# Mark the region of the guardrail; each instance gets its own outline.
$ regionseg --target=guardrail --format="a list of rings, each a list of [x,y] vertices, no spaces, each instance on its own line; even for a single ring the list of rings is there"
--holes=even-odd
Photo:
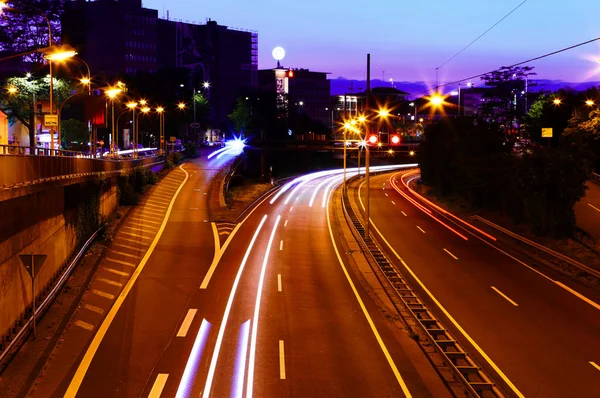
[[[52,289],[35,310],[35,319],[39,319],[42,314],[46,311],[48,307],[54,300],[68,279],[71,273],[83,256],[91,244],[102,230],[106,227],[102,226],[101,228],[94,232],[90,238],[85,243],[75,257],[64,271],[55,285]],[[33,326],[33,316],[30,317],[11,340],[7,347],[0,352],[0,369],[8,357],[17,347]]]
[[[42,148],[36,147],[23,146],[7,145],[0,145],[0,155],[16,155],[39,156],[64,156],[81,157],[85,157],[90,156],[83,152],[77,151],[57,149]]]
[[[89,175],[102,172],[109,174],[118,172],[123,169],[128,169],[140,166],[147,166],[164,161],[164,156],[159,156],[127,160],[109,160],[60,156],[48,156],[41,155],[37,156],[0,156],[0,189],[43,182],[50,180],[64,178],[70,178]]]
[[[431,345],[450,367],[456,377],[464,387],[469,396],[476,397],[494,397],[499,398],[505,396],[483,371],[479,365],[471,358],[461,345],[434,315],[414,292],[392,263],[383,252],[376,241],[372,239],[364,239],[364,228],[362,220],[358,218],[346,191],[342,195],[342,205],[345,217],[351,228],[352,232],[372,267],[376,266],[386,280],[380,282],[392,287],[395,296],[409,312],[413,320],[417,323]],[[351,177],[348,182],[352,181],[358,177]]]
[[[572,266],[576,267],[585,272],[598,278],[600,278],[600,271],[596,270],[581,263],[567,256],[557,252],[538,243],[530,240],[496,224],[486,219],[476,215],[471,217],[471,219],[480,221],[489,226],[509,236],[526,244],[561,260]]]
[[[594,173],[592,173],[592,179],[598,182],[600,182],[600,174]]]

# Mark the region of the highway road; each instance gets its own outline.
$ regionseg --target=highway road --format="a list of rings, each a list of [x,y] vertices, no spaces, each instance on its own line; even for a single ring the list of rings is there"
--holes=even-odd
[[[600,183],[593,181],[589,181],[587,185],[589,189],[586,193],[586,196],[579,201],[575,206],[575,212],[577,220],[577,226],[592,235],[596,240],[600,241]]]
[[[186,178],[168,182],[179,191],[166,213],[164,227],[103,321],[86,352],[74,363],[66,381],[53,395],[70,397],[173,397],[201,396],[205,397],[342,396],[449,397],[447,390],[414,342],[388,318],[371,298],[339,250],[340,238],[329,222],[329,195],[341,181],[340,173],[308,176],[274,192],[259,204],[237,225],[211,223],[207,218],[205,192],[212,173],[210,163],[202,161],[183,165]]]
[[[600,293],[529,261],[522,261],[503,253],[477,237],[438,215],[436,220],[411,203],[394,189],[394,184],[403,192],[408,192],[401,181],[401,173],[378,175],[371,180],[371,219],[376,230],[374,234],[381,240],[399,269],[457,337],[500,384],[505,392],[515,396],[538,397],[600,397]],[[366,192],[362,183],[357,183],[353,192],[359,191],[364,204]],[[434,297],[444,309],[433,306]],[[466,332],[460,334],[459,327]]]

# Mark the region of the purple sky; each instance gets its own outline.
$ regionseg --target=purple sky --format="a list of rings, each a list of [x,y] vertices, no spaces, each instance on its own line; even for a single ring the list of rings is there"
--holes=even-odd
[[[282,63],[290,67],[302,67],[331,73],[332,78],[339,77],[364,79],[366,74],[366,53],[372,53],[372,78],[392,78],[396,81],[428,81],[433,85],[435,81],[435,69],[519,4],[522,0],[449,0],[405,1],[373,0],[369,2],[349,0],[343,1],[306,0],[298,1],[254,0],[250,1],[230,0],[208,1],[170,0],[144,0],[144,7],[158,9],[160,18],[169,10],[171,19],[180,19],[204,23],[208,17],[225,26],[255,30],[259,31],[259,68],[268,68],[276,66],[270,51],[276,46],[285,47],[287,54]],[[440,82],[460,79],[514,63],[600,36],[600,0],[530,0],[462,54],[439,70]],[[558,79],[575,82],[600,80],[600,41],[580,48],[533,63],[539,78]]]

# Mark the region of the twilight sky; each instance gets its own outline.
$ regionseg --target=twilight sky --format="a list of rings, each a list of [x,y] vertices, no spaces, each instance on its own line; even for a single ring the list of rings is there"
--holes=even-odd
[[[372,78],[392,78],[396,81],[422,81],[435,82],[435,69],[519,4],[523,0],[428,0],[424,1],[360,0],[331,1],[325,0],[230,0],[208,1],[186,0],[144,0],[144,7],[159,9],[159,17],[164,17],[169,9],[171,19],[195,21],[204,23],[209,17],[222,25],[259,31],[259,69],[276,66],[270,51],[279,45],[285,48],[287,53],[282,63],[285,67],[300,67],[331,73],[330,78],[339,77],[364,79],[366,75],[366,54],[370,51],[372,62]],[[600,36],[600,0],[528,0],[524,5],[481,39],[439,71],[440,82],[456,80],[495,69]],[[583,47],[533,63],[539,78],[558,79],[575,82],[600,79],[600,41]]]

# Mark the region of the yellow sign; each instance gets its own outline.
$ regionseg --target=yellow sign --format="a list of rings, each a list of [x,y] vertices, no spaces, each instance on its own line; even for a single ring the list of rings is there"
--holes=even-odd
[[[552,138],[553,136],[553,129],[551,128],[542,128],[542,138]]]
[[[46,114],[45,116],[44,114],[44,125],[47,126],[58,126],[58,115],[50,115]]]

